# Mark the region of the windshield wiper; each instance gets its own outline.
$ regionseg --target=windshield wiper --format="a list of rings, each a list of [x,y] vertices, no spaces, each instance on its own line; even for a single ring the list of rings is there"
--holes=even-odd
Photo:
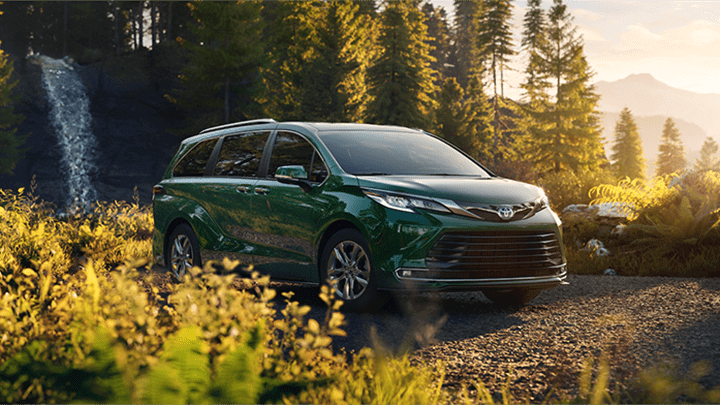
[[[354,175],[359,176],[380,176],[391,175],[390,173],[376,172],[370,172],[366,173],[357,173]]]

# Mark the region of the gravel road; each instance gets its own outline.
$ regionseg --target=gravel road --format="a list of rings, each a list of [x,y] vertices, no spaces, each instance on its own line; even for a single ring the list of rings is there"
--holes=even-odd
[[[334,339],[334,346],[354,351],[375,341],[396,352],[408,347],[413,348],[412,357],[415,362],[434,364],[437,359],[443,360],[446,368],[446,384],[452,386],[469,385],[479,379],[493,392],[498,392],[512,369],[511,390],[517,400],[542,401],[553,386],[556,392],[569,398],[578,394],[578,374],[585,358],[607,351],[615,376],[629,376],[639,368],[674,361],[674,368],[684,376],[692,364],[704,360],[711,362],[711,372],[699,381],[707,387],[720,386],[720,279],[602,276],[570,276],[569,284],[545,291],[527,306],[513,309],[495,306],[480,293],[445,293],[399,296],[376,314],[346,314],[348,337]],[[293,287],[298,300],[313,307],[310,316],[320,319],[325,310],[322,302],[315,298],[317,288]]]
[[[560,397],[571,398],[578,394],[578,374],[586,357],[608,353],[614,376],[630,376],[638,369],[661,364],[670,364],[683,377],[696,362],[710,362],[710,372],[698,381],[706,387],[720,386],[720,279],[569,275],[568,284],[544,291],[528,305],[520,308],[503,308],[492,303],[480,293],[439,293],[405,294],[395,297],[376,314],[346,314],[346,337],[334,337],[333,348],[350,351],[380,345],[394,353],[410,348],[413,362],[434,365],[439,358],[445,365],[447,387],[470,386],[479,379],[493,392],[498,393],[510,374],[513,397],[519,401],[541,402],[553,387]],[[280,283],[271,283],[278,292],[294,291],[294,300],[312,307],[309,316],[322,322],[326,308],[317,296],[318,288]]]

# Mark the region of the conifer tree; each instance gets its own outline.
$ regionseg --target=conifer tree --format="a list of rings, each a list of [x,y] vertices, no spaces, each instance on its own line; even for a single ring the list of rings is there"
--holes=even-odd
[[[551,87],[547,73],[543,68],[542,49],[548,47],[546,38],[547,23],[544,11],[541,7],[541,0],[528,0],[526,12],[523,23],[522,50],[527,56],[528,61],[525,70],[525,80],[521,85],[523,92],[523,103],[522,107],[524,119],[522,123],[526,136],[522,145],[522,154],[527,156],[533,154],[535,141],[550,129],[550,121],[549,112],[551,108],[551,104],[548,91]]]
[[[261,41],[262,24],[259,18],[262,5],[258,2],[210,2],[200,1],[189,4],[196,22],[191,28],[199,43],[181,39],[181,43],[191,54],[191,62],[181,76],[183,87],[175,91],[171,99],[188,111],[189,116],[193,118],[191,128],[195,129],[254,117],[260,114],[256,100],[262,89],[256,84],[261,82],[259,74],[263,61],[263,45]]]
[[[487,70],[492,77],[493,95],[504,97],[503,71],[511,56],[515,54],[513,49],[511,20],[512,16],[512,3],[508,0],[485,0],[478,19],[478,41],[479,57],[481,61],[485,61]]]
[[[659,146],[659,153],[656,168],[656,175],[660,176],[674,173],[685,169],[686,165],[686,160],[684,154],[684,148],[680,138],[680,134],[672,119],[668,118],[665,123],[661,137],[661,142]]]
[[[557,172],[569,169],[578,172],[593,170],[607,162],[602,144],[600,122],[600,114],[597,109],[599,98],[589,81],[593,74],[584,55],[582,40],[572,23],[573,19],[562,0],[554,0],[554,4],[549,11],[548,18],[547,40],[541,49],[542,71],[549,77],[554,98],[548,112],[543,114],[547,128],[538,134],[534,162],[541,172],[551,170]]]
[[[712,137],[707,137],[702,146],[700,153],[700,158],[696,160],[695,169],[699,171],[703,171],[710,170],[720,171],[720,160],[717,156],[719,148],[718,145]]]
[[[468,111],[467,137],[474,140],[473,143],[475,146],[473,151],[468,153],[475,158],[482,162],[491,162],[495,157],[495,151],[491,147],[494,130],[493,124],[492,107],[484,90],[480,75],[476,73],[470,77],[467,89],[465,105]]]
[[[452,67],[453,75],[462,88],[467,89],[469,82],[473,70],[479,62],[479,56],[477,36],[478,28],[477,20],[480,12],[484,5],[484,2],[480,1],[454,0],[454,6],[455,10],[454,19],[454,44],[453,51],[449,59],[449,63],[454,66]]]
[[[427,42],[430,46],[430,54],[435,60],[429,65],[432,69],[438,72],[438,81],[442,82],[448,75],[448,71],[447,64],[452,52],[450,36],[450,29],[448,25],[445,9],[441,7],[436,8],[429,2],[422,5],[422,10],[425,16],[428,29],[428,35]]]
[[[476,141],[469,133],[469,120],[471,112],[464,104],[464,92],[455,79],[451,77],[445,80],[438,95],[438,105],[435,111],[435,126],[436,134],[446,139],[470,155],[474,154],[476,146]]]
[[[316,58],[320,40],[317,28],[321,23],[327,10],[314,2],[306,1],[269,2],[273,7],[273,12],[271,16],[265,17],[271,20],[268,51],[270,58],[270,63],[267,68],[263,70],[263,77],[267,91],[267,97],[264,102],[266,109],[272,117],[281,120],[306,120],[301,109],[301,101],[305,92],[303,85],[306,80],[307,62]]]
[[[619,179],[623,179],[627,177],[631,179],[645,179],[646,164],[643,155],[643,151],[642,142],[638,132],[638,128],[630,110],[626,107],[620,112],[620,117],[615,126],[614,132],[615,142],[612,148],[613,152],[611,156],[612,168],[615,174]]]
[[[514,55],[510,20],[512,16],[512,3],[508,0],[486,0],[480,11],[478,19],[478,46],[480,63],[485,62],[485,71],[489,72],[492,88],[492,94],[493,140],[492,144],[494,164],[502,154],[507,154],[503,147],[508,144],[506,127],[509,117],[503,117],[503,111],[507,110],[507,105],[503,99],[504,95],[503,73],[505,64],[509,61],[509,57]]]
[[[432,61],[427,42],[427,28],[424,22],[424,16],[414,1],[386,1],[380,19],[378,46],[378,55],[368,72],[371,100],[368,108],[367,121],[376,124],[386,124],[422,128],[430,126],[435,102],[433,98],[436,88],[433,82],[433,77],[436,73],[429,66]]]
[[[316,51],[312,59],[303,68],[300,110],[302,119],[320,121],[360,121],[367,104],[366,72],[373,52],[372,43],[371,20],[367,15],[358,14],[359,8],[357,2],[347,0],[326,3],[322,5],[325,9],[316,27],[318,38]]]
[[[14,68],[12,61],[10,61],[2,49],[0,49],[0,174],[12,174],[17,163],[22,159],[25,151],[20,148],[27,136],[21,136],[17,134],[18,129],[17,126],[23,121],[24,117],[14,112],[14,105],[17,98],[13,96],[12,91],[19,81],[11,79]]]

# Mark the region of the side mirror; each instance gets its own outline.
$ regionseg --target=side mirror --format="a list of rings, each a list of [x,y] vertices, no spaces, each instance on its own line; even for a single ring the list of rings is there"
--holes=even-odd
[[[308,174],[304,167],[300,165],[290,165],[278,167],[275,174],[275,178],[278,182],[286,184],[297,185],[301,187],[306,192],[310,191],[312,187],[308,180]]]

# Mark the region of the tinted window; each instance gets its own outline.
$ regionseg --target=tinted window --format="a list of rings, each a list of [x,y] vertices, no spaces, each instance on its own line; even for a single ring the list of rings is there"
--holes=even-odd
[[[439,139],[423,133],[397,132],[366,132],[350,131],[342,133],[328,133],[321,136],[323,141],[345,172],[356,175],[457,175],[489,177],[488,173],[480,166],[457,150]]]
[[[324,164],[312,145],[306,140],[300,136],[292,133],[284,132],[279,132],[276,138],[275,144],[273,148],[268,175],[273,178],[278,167],[290,165],[302,165],[311,178],[307,179],[312,182],[322,182],[327,175],[327,171]]]
[[[214,147],[216,143],[217,139],[212,139],[210,140],[204,141],[195,146],[190,152],[185,155],[175,167],[173,171],[173,176],[203,176],[205,168]]]
[[[214,175],[223,176],[252,177],[257,177],[260,162],[265,144],[270,132],[253,132],[251,133],[240,134],[226,137],[223,142],[214,171]]]

